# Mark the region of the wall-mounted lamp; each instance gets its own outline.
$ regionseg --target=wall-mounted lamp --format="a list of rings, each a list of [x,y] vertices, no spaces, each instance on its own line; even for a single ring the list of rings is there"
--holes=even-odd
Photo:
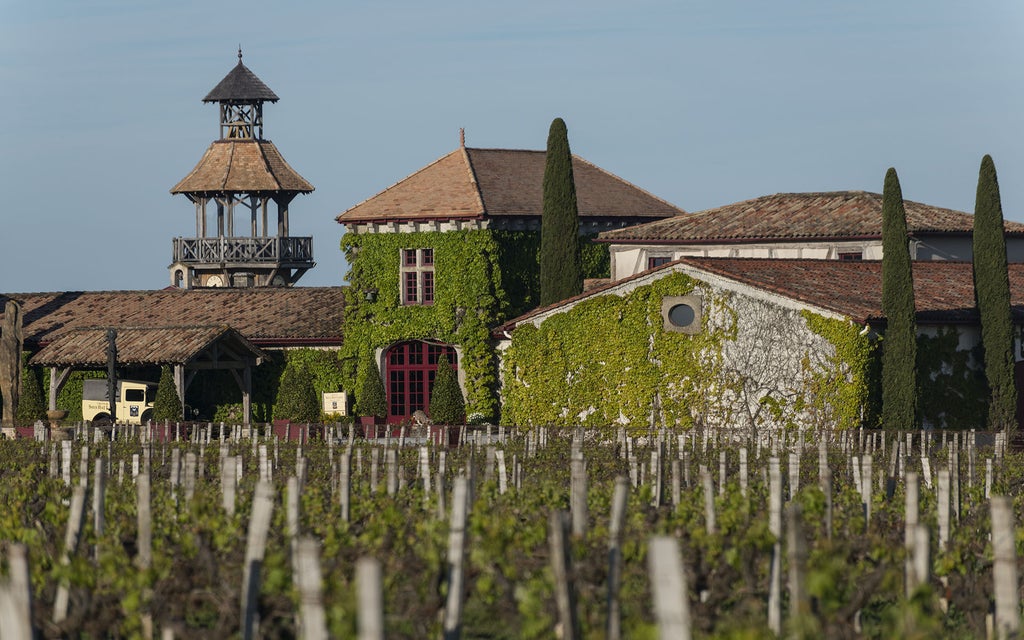
[[[378,292],[376,289],[369,289],[365,291],[365,301],[372,303],[376,301]]]

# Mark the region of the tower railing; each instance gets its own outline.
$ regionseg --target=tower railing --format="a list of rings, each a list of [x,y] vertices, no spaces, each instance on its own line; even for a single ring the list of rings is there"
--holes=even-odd
[[[178,237],[173,239],[173,262],[202,264],[219,263],[266,263],[289,262],[312,262],[312,237],[292,237],[223,237],[189,238]]]

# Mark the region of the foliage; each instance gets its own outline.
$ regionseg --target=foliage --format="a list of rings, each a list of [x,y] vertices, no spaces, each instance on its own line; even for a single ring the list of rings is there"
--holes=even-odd
[[[810,367],[810,362],[806,360],[809,377],[809,409],[816,414],[815,423],[822,426],[827,425],[842,429],[874,424],[872,412],[866,410],[870,405],[870,397],[873,384],[872,369],[877,343],[857,325],[849,321],[827,318],[803,309],[801,314],[810,330],[828,340],[834,346],[834,352],[828,362],[816,367]]]
[[[694,336],[661,331],[661,302],[663,295],[682,295],[692,292],[696,282],[682,274],[672,274],[623,296],[607,295],[584,300],[573,309],[547,318],[539,328],[527,321],[513,331],[511,345],[504,354],[503,422],[527,425],[604,425],[623,422],[637,427],[649,424],[656,407],[664,423],[690,425],[703,414],[704,399],[716,382],[715,361],[704,357],[707,352],[716,352],[728,329],[710,327]]]
[[[383,349],[404,340],[431,340],[461,347],[459,369],[465,372],[467,411],[493,419],[497,414],[497,369],[490,343],[490,328],[500,323],[511,303],[502,286],[501,251],[495,234],[487,230],[466,231],[364,234],[346,233],[341,243],[350,266],[345,313],[345,339],[341,356],[342,372],[345,388],[356,388],[358,364],[365,350]],[[399,258],[401,249],[433,248],[436,291],[433,305],[402,305],[399,299]],[[377,291],[376,300],[367,300],[367,291]]]
[[[540,263],[540,306],[546,306],[582,292],[582,269],[580,261],[580,249],[578,211],[571,155],[565,122],[560,118],[555,118],[551,124],[548,135],[545,170],[543,181],[543,198]]]
[[[290,363],[286,368],[282,377],[275,408],[275,419],[285,419],[297,422],[316,422],[320,416],[320,404],[315,390],[313,376],[308,367],[305,363]]]
[[[28,365],[29,354],[26,352],[22,354],[21,387],[19,402],[16,413],[17,423],[28,426],[38,420],[42,420],[46,418],[47,403],[44,395],[39,368]]]
[[[154,403],[153,414],[153,420],[158,423],[168,421],[179,421],[183,419],[182,403],[175,386],[171,368],[166,365],[161,368],[161,374]]]
[[[991,400],[988,416],[988,426],[993,429],[1014,428],[1017,397],[1014,381],[1013,332],[1003,216],[996,172],[991,156],[985,154],[979,172],[973,230],[973,269],[976,303],[980,315],[986,377],[991,394]]]
[[[981,345],[971,350],[958,350],[960,335],[955,328],[942,328],[934,335],[920,334],[917,339],[918,385],[919,409],[922,420],[934,427],[956,429],[985,428],[989,398],[982,363]]]
[[[464,423],[465,414],[465,404],[455,371],[450,364],[446,355],[442,354],[437,362],[437,369],[429,404],[429,413],[433,423],[450,425]]]
[[[891,168],[886,173],[883,194],[882,224],[883,228],[882,291],[882,309],[887,321],[882,348],[882,427],[888,429],[911,429],[916,423],[916,331],[913,280],[905,212],[900,184],[895,169]]]
[[[371,353],[367,352],[361,363],[359,375],[359,391],[356,397],[357,413],[363,416],[374,416],[378,418],[387,417],[386,393],[378,366]]]

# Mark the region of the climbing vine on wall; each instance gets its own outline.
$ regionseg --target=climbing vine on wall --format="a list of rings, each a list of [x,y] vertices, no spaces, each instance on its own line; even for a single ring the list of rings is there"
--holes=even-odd
[[[373,234],[346,234],[342,239],[342,248],[351,267],[347,278],[350,284],[346,292],[345,339],[341,358],[344,389],[356,389],[356,375],[361,350],[383,348],[404,340],[431,340],[459,346],[463,352],[458,365],[464,376],[468,413],[478,413],[491,420],[497,415],[497,373],[488,329],[500,323],[513,305],[502,284],[501,258],[520,254],[509,246],[502,250],[493,232],[485,230]],[[433,248],[435,278],[434,304],[430,305],[402,305],[399,298],[400,250]]]
[[[852,428],[860,426],[877,426],[877,408],[871,401],[873,387],[878,384],[877,375],[878,370],[876,349],[877,341],[860,326],[850,321],[829,318],[804,310],[801,314],[812,332],[828,340],[834,346],[834,353],[828,355],[823,362],[813,362],[810,354],[805,357],[805,366],[809,375],[807,406],[818,426],[832,426],[838,428]]]
[[[538,328],[528,322],[516,328],[503,360],[503,422],[525,425],[607,425],[619,422],[642,428],[651,422],[688,425],[702,418],[700,411],[710,387],[721,382],[716,370],[718,359],[712,356],[729,334],[729,326],[711,326],[705,314],[705,329],[696,335],[662,331],[661,302],[664,295],[682,295],[693,292],[696,282],[684,274],[673,274],[623,296],[607,295],[585,300],[567,312],[551,316]]]
[[[987,416],[989,396],[984,370],[979,364],[982,360],[980,345],[970,350],[959,350],[959,333],[953,328],[942,328],[933,336],[920,333],[917,338],[918,388],[918,411],[922,419],[933,426],[958,429],[983,428],[987,425]]]

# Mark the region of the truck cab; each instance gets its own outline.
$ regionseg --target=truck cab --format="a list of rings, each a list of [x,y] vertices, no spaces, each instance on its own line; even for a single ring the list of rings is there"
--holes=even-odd
[[[154,400],[156,396],[157,383],[133,380],[117,380],[116,418],[119,423],[144,424],[152,418]],[[104,379],[87,379],[83,381],[82,413],[83,419],[96,423],[112,422],[109,411],[108,380]]]

